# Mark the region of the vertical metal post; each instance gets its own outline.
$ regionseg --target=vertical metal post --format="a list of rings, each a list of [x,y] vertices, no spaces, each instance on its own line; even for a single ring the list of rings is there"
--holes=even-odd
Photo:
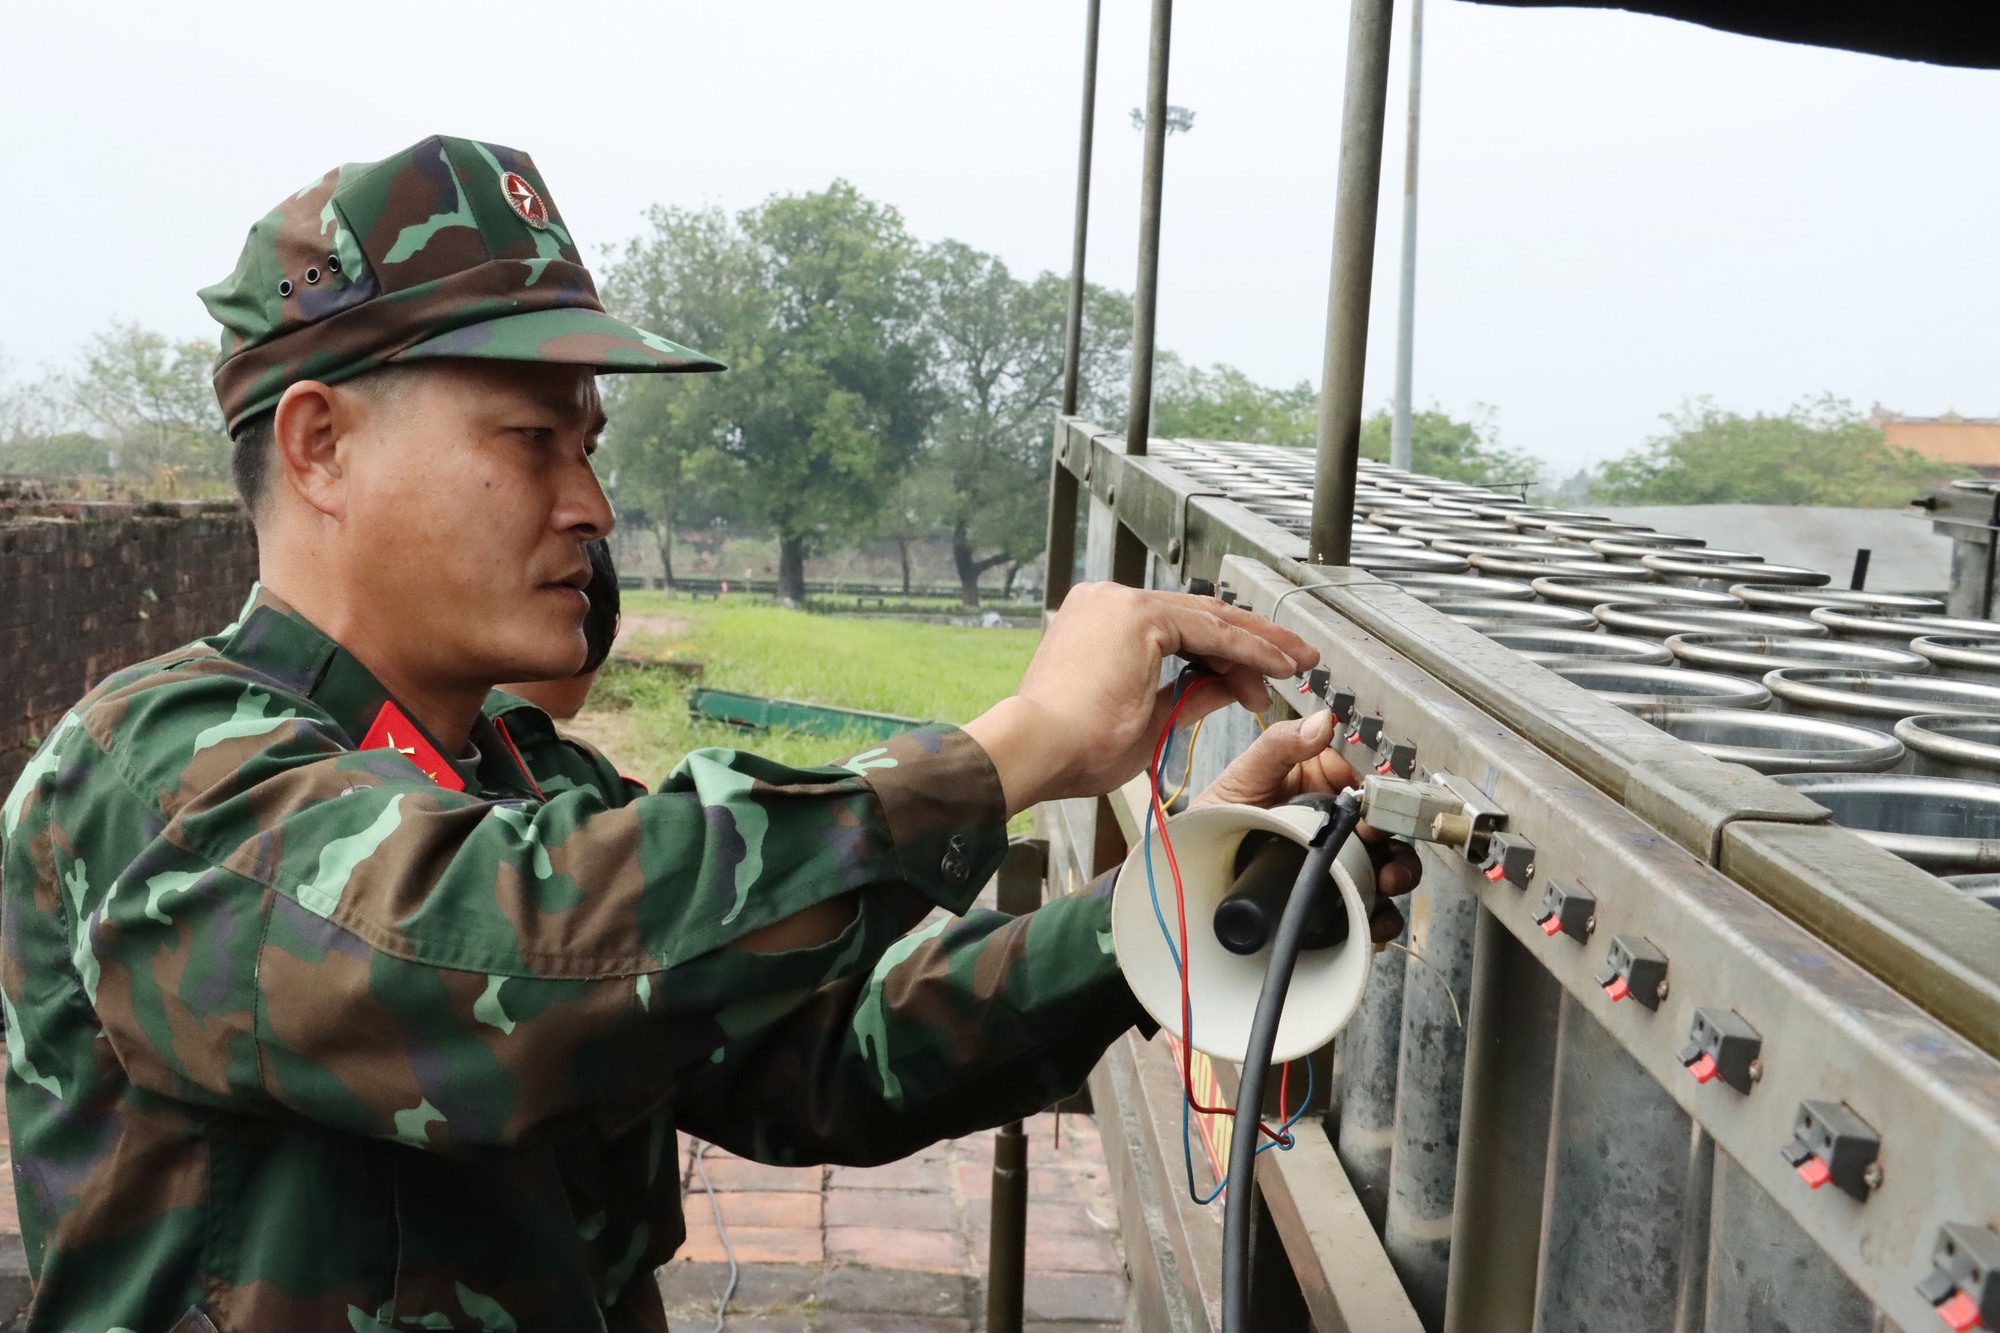
[[[1411,36],[1409,51],[1407,133],[1402,224],[1402,241],[1397,352],[1390,462],[1392,467],[1409,471],[1414,466],[1411,416],[1418,187],[1420,99],[1422,51],[1423,0],[1410,0]]]
[[[1073,237],[1073,247],[1065,346],[1065,367],[1061,411],[1064,416],[1074,415],[1078,407],[1083,316],[1086,293],[1086,256],[1092,167],[1101,0],[1088,0]]]
[[[1422,845],[1425,884],[1411,899],[1410,947],[1425,961],[1411,961],[1405,985],[1389,1198],[1383,1237],[1384,1248],[1426,1330],[1437,1333],[1444,1321],[1451,1254],[1467,1034],[1458,1021],[1470,989],[1479,900],[1463,882],[1469,872],[1463,860],[1440,855]]]
[[[1857,548],[1851,574],[1849,589],[1858,591],[1864,589],[1872,553],[1870,548]]]
[[[1317,462],[1309,552],[1314,564],[1344,564],[1349,556],[1358,448],[1387,88],[1393,0],[1353,0],[1341,136],[1333,254],[1318,429]]]
[[[1138,273],[1135,290],[1131,380],[1127,424],[1127,454],[1145,456],[1150,433],[1165,141],[1167,137],[1167,96],[1172,0],[1153,0],[1145,116]]]
[[[1873,1306],[1775,1200],[1727,1155],[1715,1151],[1715,1177],[1706,1301],[1705,1333],[1868,1333],[1877,1327]]]
[[[1073,239],[1061,414],[1065,418],[1076,414],[1079,396],[1083,314],[1087,290],[1086,261],[1093,150],[1101,0],[1088,0]],[[1052,460],[1050,502],[1045,546],[1044,609],[1057,610],[1073,583],[1079,492],[1077,479],[1062,462],[1063,428],[1059,425]]]
[[[1022,1121],[1006,1124],[996,1135],[991,1183],[990,1224],[986,1320],[987,1333],[1021,1333],[1024,1303],[1026,1230],[1029,1192],[1028,1147]],[[1024,840],[1011,843],[999,871],[995,906],[1001,911],[1017,917],[1031,911],[1039,904],[1047,871],[1047,845]]]
[[[1495,1329],[1529,1329],[1533,1321],[1561,989],[1547,969],[1483,906],[1478,913],[1467,1027],[1467,1054],[1453,1218],[1452,1264],[1444,1325],[1446,1333],[1480,1333]]]
[[[1684,1265],[1701,1262],[1706,1238],[1690,1254],[1685,1225],[1693,1126],[1676,1102],[1573,997],[1563,997],[1539,1287],[1534,1326],[1536,1333],[1586,1333],[1613,1328],[1634,1333],[1673,1333]]]

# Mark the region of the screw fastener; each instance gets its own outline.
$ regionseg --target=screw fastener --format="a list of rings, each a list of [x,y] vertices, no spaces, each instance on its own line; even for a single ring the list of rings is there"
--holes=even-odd
[[[1864,1182],[1872,1189],[1880,1188],[1884,1179],[1884,1173],[1879,1161],[1870,1163],[1865,1169],[1863,1175]]]
[[[1761,1059],[1753,1059],[1748,1066],[1747,1071],[1750,1081],[1754,1083],[1761,1081],[1763,1070]]]

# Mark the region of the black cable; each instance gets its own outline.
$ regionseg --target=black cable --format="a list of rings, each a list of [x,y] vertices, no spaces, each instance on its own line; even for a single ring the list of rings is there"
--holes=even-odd
[[[1255,1161],[1264,1088],[1281,1014],[1309,917],[1321,892],[1328,886],[1338,854],[1360,820],[1360,802],[1356,792],[1341,793],[1328,818],[1308,844],[1309,852],[1278,924],[1253,1019],[1235,1105],[1228,1174],[1231,1184],[1225,1203],[1222,1267],[1223,1333],[1247,1333],[1250,1246],[1252,1235]],[[1367,921],[1350,923],[1350,932],[1368,932]]]

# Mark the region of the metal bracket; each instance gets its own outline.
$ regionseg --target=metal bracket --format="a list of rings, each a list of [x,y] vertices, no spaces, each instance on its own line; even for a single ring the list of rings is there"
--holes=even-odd
[[[1187,549],[1186,534],[1189,502],[1195,498],[1231,498],[1228,492],[1213,490],[1191,490],[1180,494],[1176,507],[1176,521],[1171,533],[1166,551],[1166,559],[1178,572],[1182,566]]]

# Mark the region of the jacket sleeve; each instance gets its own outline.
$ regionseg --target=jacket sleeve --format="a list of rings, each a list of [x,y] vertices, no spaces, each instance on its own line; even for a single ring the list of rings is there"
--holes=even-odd
[[[716,1058],[831,982],[862,975],[932,906],[961,912],[1004,852],[1004,807],[997,776],[979,746],[957,730],[914,732],[829,769],[792,769],[729,750],[695,752],[653,794],[614,805],[585,788],[543,802],[482,800],[435,787],[390,750],[350,751],[309,701],[190,671],[100,701],[60,735],[6,808],[8,872],[68,886],[56,898],[76,975],[115,1056],[136,1084],[164,1096],[236,1110],[287,1110],[340,1129],[449,1150],[512,1145],[566,1119],[611,1114],[668,1095],[677,1073]],[[841,935],[821,946],[768,955],[725,948],[748,932],[847,894],[857,909]]]
[[[1118,970],[1111,947],[1109,897],[1086,893],[1054,900],[1018,919],[980,909],[956,921],[940,920],[895,945],[868,973],[828,982],[805,1003],[746,1041],[732,1042],[723,1061],[694,1070],[676,1093],[674,1107],[683,1129],[740,1155],[777,1164],[820,1162],[865,1165],[894,1160],[934,1143],[1033,1114],[1076,1089],[1113,1039],[1145,1017]]]

